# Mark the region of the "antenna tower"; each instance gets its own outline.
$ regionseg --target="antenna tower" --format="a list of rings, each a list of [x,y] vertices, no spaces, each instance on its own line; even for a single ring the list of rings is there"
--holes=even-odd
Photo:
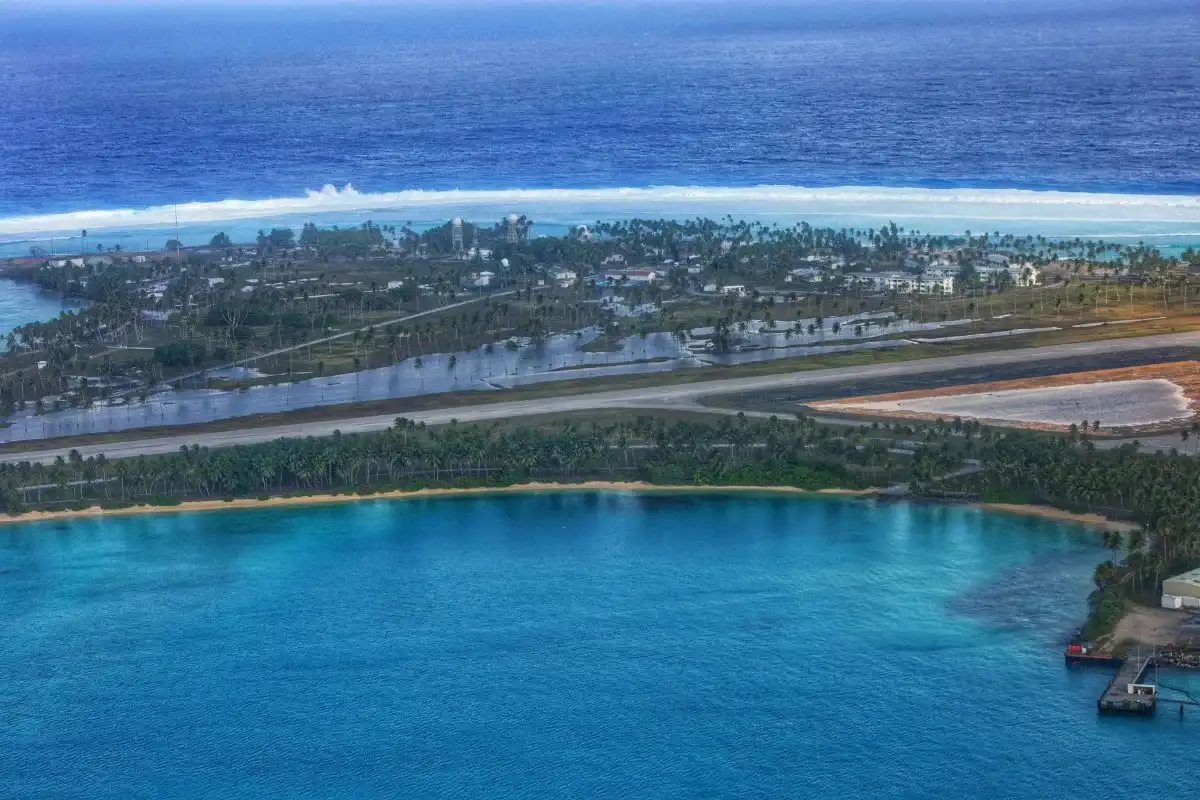
[[[461,218],[455,217],[452,221],[452,249],[455,256],[462,259],[464,249],[463,242],[463,222]]]

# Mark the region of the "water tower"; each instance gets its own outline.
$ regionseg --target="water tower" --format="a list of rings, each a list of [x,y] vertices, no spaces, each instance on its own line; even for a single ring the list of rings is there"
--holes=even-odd
[[[464,247],[463,240],[463,222],[461,218],[456,217],[451,221],[452,229],[452,251],[456,257],[461,258],[463,254]]]
[[[520,238],[519,229],[519,217],[515,214],[510,214],[507,220],[508,224],[507,231],[507,241],[512,244],[518,243]]]

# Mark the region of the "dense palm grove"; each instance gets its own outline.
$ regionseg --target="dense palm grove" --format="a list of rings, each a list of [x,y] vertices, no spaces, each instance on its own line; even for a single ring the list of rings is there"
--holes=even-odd
[[[91,504],[172,503],[185,499],[241,497],[442,486],[501,485],[540,479],[573,481],[592,478],[706,485],[786,485],[811,489],[864,487],[952,470],[962,458],[937,446],[919,445],[913,453],[895,454],[891,440],[869,436],[870,430],[830,429],[807,420],[729,418],[714,424],[683,422],[668,424],[659,418],[637,417],[624,424],[579,426],[569,422],[550,428],[504,428],[493,424],[452,425],[427,429],[402,418],[384,432],[316,438],[281,439],[265,444],[218,449],[183,448],[177,453],[118,461],[72,456],[47,465],[25,463],[0,466],[0,500],[11,514],[32,508],[59,508]]]
[[[1156,596],[1162,579],[1200,565],[1200,459],[1179,454],[1141,455],[1133,445],[1106,451],[1096,450],[1087,438],[1061,438],[1016,433],[988,440],[979,451],[984,470],[963,480],[963,485],[993,499],[1045,503],[1064,508],[1099,512],[1139,522],[1143,527],[1128,534],[1107,533],[1105,540],[1114,557],[1096,567],[1093,612],[1087,631],[1094,636],[1108,631],[1123,611],[1124,598]]]

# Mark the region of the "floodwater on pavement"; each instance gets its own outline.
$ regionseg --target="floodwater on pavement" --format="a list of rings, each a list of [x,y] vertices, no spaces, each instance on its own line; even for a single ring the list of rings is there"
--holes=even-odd
[[[531,384],[603,376],[660,373],[674,370],[753,363],[801,356],[911,345],[911,339],[884,337],[965,325],[971,321],[919,322],[883,319],[878,313],[824,318],[824,329],[807,333],[808,320],[798,320],[792,333],[784,331],[785,322],[770,330],[762,322],[749,321],[745,331],[737,331],[738,349],[723,354],[691,349],[668,332],[631,336],[615,342],[613,351],[592,352],[582,349],[602,336],[596,328],[552,336],[541,342],[487,345],[467,352],[433,354],[359,372],[236,389],[188,388],[155,392],[143,402],[130,398],[82,409],[67,408],[38,415],[28,410],[10,418],[8,427],[0,429],[0,443],[163,426],[175,426],[316,407],[462,391],[487,391]],[[210,371],[210,377],[238,380],[258,378],[265,374],[252,366]],[[836,322],[840,333],[831,332]]]

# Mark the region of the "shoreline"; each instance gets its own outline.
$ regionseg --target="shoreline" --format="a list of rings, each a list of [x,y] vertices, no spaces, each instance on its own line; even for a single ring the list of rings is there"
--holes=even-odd
[[[575,483],[533,482],[503,486],[458,488],[431,488],[412,490],[394,490],[362,495],[354,493],[277,496],[262,500],[256,498],[214,499],[185,501],[175,505],[140,505],[107,509],[97,506],[81,509],[65,509],[57,511],[30,511],[17,515],[0,515],[0,525],[109,517],[206,511],[339,504],[375,500],[418,499],[480,495],[511,494],[533,492],[614,491],[645,493],[756,493],[864,498],[880,496],[876,489],[831,489],[809,490],[791,486],[693,485],[661,485],[638,481],[603,481],[595,480]],[[966,503],[968,507],[1034,517],[1092,525],[1110,530],[1129,531],[1140,527],[1133,523],[1111,520],[1099,514],[1072,512],[1050,506],[995,503]]]
[[[979,508],[1022,516],[1075,522],[1097,526],[1110,531],[1127,532],[1140,529],[1141,525],[1131,522],[1110,519],[1100,514],[1072,512],[1051,506],[1031,504],[988,503],[983,502],[969,504]]]
[[[256,498],[212,499],[186,501],[173,505],[135,505],[130,507],[106,509],[99,506],[92,506],[86,509],[65,509],[57,511],[30,511],[17,515],[0,515],[0,525],[44,521],[99,518],[103,517],[219,510],[336,504],[375,500],[413,499],[536,492],[605,491],[623,491],[643,493],[762,493],[835,496],[874,496],[874,490],[834,489],[809,490],[786,486],[745,486],[663,485],[637,481],[597,481],[575,483],[533,482],[503,486],[394,490],[362,495],[354,493],[277,496],[262,500]]]
[[[362,495],[354,493],[277,496],[262,500],[256,498],[214,499],[185,501],[174,505],[136,505],[124,508],[105,509],[99,506],[92,506],[86,509],[66,509],[58,511],[29,511],[19,515],[0,515],[0,525],[30,522],[178,512],[336,504],[375,500],[409,499],[536,492],[605,491],[625,491],[643,493],[765,493],[840,496],[870,496],[875,494],[874,490],[834,489],[810,490],[785,486],[742,486],[662,485],[636,481],[597,481],[572,483],[533,482],[503,486],[394,490]]]

